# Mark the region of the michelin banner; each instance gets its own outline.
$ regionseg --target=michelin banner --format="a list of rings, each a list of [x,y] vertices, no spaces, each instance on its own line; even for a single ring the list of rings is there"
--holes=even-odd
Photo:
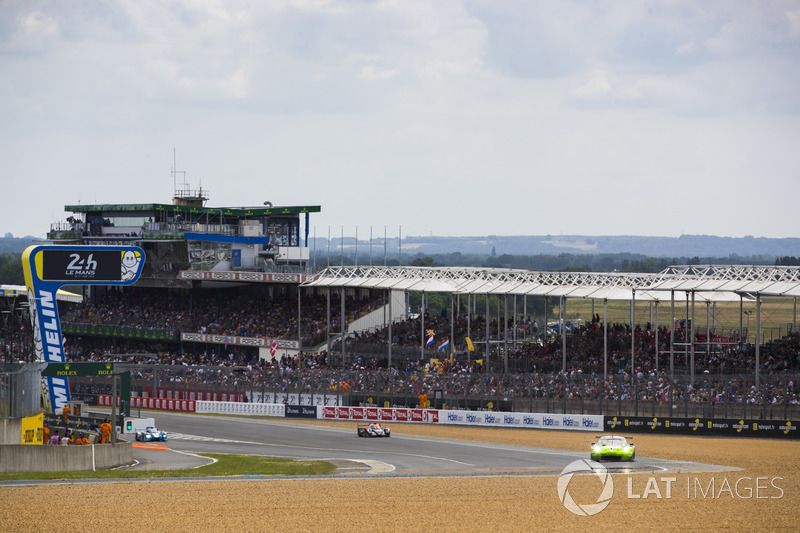
[[[58,311],[56,297],[58,289],[65,285],[107,285],[124,286],[134,284],[141,274],[145,259],[144,251],[140,248],[129,246],[75,246],[42,245],[28,247],[22,254],[22,263],[29,305],[37,361],[60,363],[65,362],[62,332]],[[70,398],[68,380],[64,377],[47,377],[50,409],[53,414],[66,405]]]

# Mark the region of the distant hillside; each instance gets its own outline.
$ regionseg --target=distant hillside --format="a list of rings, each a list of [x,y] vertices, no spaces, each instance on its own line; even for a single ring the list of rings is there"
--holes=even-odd
[[[574,254],[631,253],[654,257],[682,257],[707,256],[726,257],[731,255],[742,256],[800,256],[800,238],[775,239],[747,237],[739,238],[698,235],[685,235],[678,237],[607,236],[547,235],[543,236],[492,236],[477,238],[442,237],[438,238],[410,237],[404,240],[402,248],[425,253],[439,253],[454,252],[491,254],[493,249],[495,254],[531,255],[568,253]]]
[[[757,238],[750,236],[740,238],[699,235],[685,235],[678,237],[616,236],[547,235],[539,236],[503,236],[492,235],[481,237],[425,237],[413,236],[403,237],[402,248],[403,255],[457,253],[487,255],[537,255],[629,253],[653,257],[740,257],[761,256],[772,261],[777,257],[790,256],[800,256],[800,238]],[[396,257],[398,252],[397,238],[389,238],[387,245],[387,256]],[[353,255],[354,237],[344,237],[345,254]],[[331,255],[340,254],[341,240],[333,238],[330,244]],[[324,238],[317,238],[317,254],[326,253],[327,243]],[[359,256],[366,254],[369,241],[360,238],[358,244]],[[373,248],[373,255],[383,255],[383,244],[381,239],[379,248]]]
[[[785,256],[800,257],[800,238],[757,238],[750,236],[738,238],[701,235],[685,235],[678,237],[615,236],[552,235],[529,236],[505,236],[492,235],[471,237],[403,236],[402,252],[405,256],[459,253],[466,255],[558,255],[562,254],[589,255],[616,253],[627,253],[653,257],[741,257],[760,256],[771,262],[776,258]],[[7,233],[0,241],[0,253],[21,253],[27,247],[34,244],[34,236],[16,237]],[[315,244],[311,238],[308,245],[312,250],[316,249],[318,256],[326,253],[328,244],[325,238],[318,237]],[[387,256],[397,257],[399,246],[395,236],[387,241]],[[354,237],[344,236],[345,255],[352,255],[355,247]],[[340,254],[341,239],[331,238],[330,251],[332,256]],[[383,255],[383,240],[375,238],[373,242],[373,256]],[[358,251],[360,256],[368,253],[369,239],[359,238]]]
[[[9,253],[21,253],[29,246],[34,245],[34,237],[30,236],[22,237],[18,238],[7,232],[4,237],[0,239],[0,254]]]

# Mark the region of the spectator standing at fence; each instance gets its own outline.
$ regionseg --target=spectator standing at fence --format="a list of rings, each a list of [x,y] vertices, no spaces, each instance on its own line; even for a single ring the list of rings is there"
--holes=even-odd
[[[60,438],[58,434],[56,433],[50,437],[50,444],[53,445],[60,445]]]
[[[101,440],[101,444],[105,444],[109,442],[111,438],[112,428],[110,424],[106,418],[100,426],[100,431],[102,439]]]
[[[76,440],[75,444],[78,445],[87,445],[89,444],[88,439],[83,432],[81,432]]]

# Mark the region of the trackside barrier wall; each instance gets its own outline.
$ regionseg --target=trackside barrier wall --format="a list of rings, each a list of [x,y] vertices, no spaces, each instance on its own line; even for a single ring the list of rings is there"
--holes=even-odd
[[[284,416],[288,418],[311,418],[315,419],[319,417],[318,407],[314,406],[294,405],[285,405],[285,412]]]
[[[627,433],[632,432],[665,435],[729,436],[734,437],[800,439],[799,420],[792,421],[765,419],[734,419],[706,418],[612,417],[606,416],[604,422],[605,432]]]
[[[600,431],[603,426],[603,415],[545,414],[539,413],[513,413],[477,411],[439,410],[439,424],[451,424],[502,427],[519,427],[543,429],[575,430],[588,431]]]
[[[341,407],[327,406],[325,407],[317,407],[319,417],[325,419],[371,420],[382,421],[439,423],[439,411],[427,409],[395,408],[361,407]]]
[[[220,402],[198,401],[195,404],[195,413],[223,414],[252,415],[285,417],[285,405],[281,404],[248,403],[238,402]]]
[[[163,398],[131,397],[131,408],[137,408],[158,410],[182,412],[195,412],[196,404],[202,402],[191,400],[183,400]],[[97,406],[103,406],[110,407],[112,402],[112,396],[108,395],[97,395]],[[119,397],[117,397],[117,406],[119,409]],[[216,402],[204,402],[207,403],[218,403]],[[228,404],[234,402],[224,402]]]
[[[19,472],[42,471],[52,472],[63,471],[87,471],[107,469],[133,463],[132,444],[124,441],[114,444],[78,446],[22,445],[3,445],[0,449],[0,472]]]
[[[21,444],[20,437],[22,426],[22,418],[0,418],[0,444]]]
[[[599,415],[558,415],[534,413],[508,413],[489,411],[473,411],[395,408],[361,407],[318,407],[320,418],[329,419],[368,420],[400,422],[414,422],[499,427],[524,427],[546,429],[558,429],[592,431],[600,431],[603,426],[603,417]]]
[[[330,393],[314,393],[268,392],[262,393],[257,391],[252,393],[247,394],[248,401],[255,403],[268,403],[310,406],[320,406],[324,405],[333,406],[343,405],[344,395],[338,394],[334,390]]]

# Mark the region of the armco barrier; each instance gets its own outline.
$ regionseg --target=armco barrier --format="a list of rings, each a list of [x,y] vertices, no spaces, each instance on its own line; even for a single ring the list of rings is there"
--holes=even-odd
[[[281,404],[248,403],[238,402],[221,402],[197,401],[195,404],[195,413],[223,414],[252,415],[281,417],[285,416],[285,405]]]
[[[708,418],[610,417],[606,415],[604,422],[605,431],[613,433],[647,433],[665,435],[673,434],[678,435],[718,436],[796,439],[800,438],[800,432],[797,427],[798,421],[763,420],[757,419],[732,419]]]

